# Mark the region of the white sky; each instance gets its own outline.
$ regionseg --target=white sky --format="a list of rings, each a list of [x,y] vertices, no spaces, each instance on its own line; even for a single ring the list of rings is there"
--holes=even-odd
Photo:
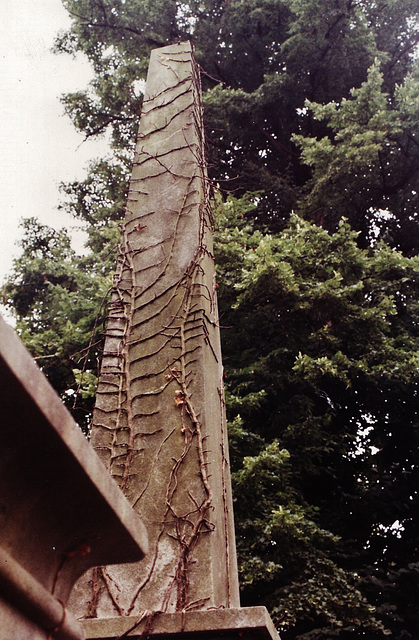
[[[67,55],[54,55],[51,51],[56,33],[70,25],[70,18],[59,0],[2,0],[0,28],[0,267],[0,284],[11,268],[13,256],[19,255],[20,249],[15,243],[21,236],[19,221],[24,217],[36,216],[44,223],[57,228],[74,225],[73,219],[56,209],[61,197],[57,189],[60,182],[84,177],[88,160],[106,154],[106,141],[88,141],[80,145],[84,138],[75,131],[69,118],[63,114],[63,106],[59,100],[61,94],[85,88],[92,75],[89,65],[82,57],[75,59]]]

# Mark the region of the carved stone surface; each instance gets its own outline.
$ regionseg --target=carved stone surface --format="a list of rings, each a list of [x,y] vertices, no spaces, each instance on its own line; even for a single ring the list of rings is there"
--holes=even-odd
[[[11,328],[0,317],[0,438],[0,640],[37,640],[49,637],[78,640],[84,637],[82,628],[64,607],[73,583],[88,568],[101,563],[126,562],[142,558],[147,548],[146,534],[143,526],[60,400]]]

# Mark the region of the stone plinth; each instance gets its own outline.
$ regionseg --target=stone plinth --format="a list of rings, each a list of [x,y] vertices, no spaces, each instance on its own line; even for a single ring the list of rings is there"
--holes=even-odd
[[[73,583],[87,569],[98,564],[125,562],[142,559],[147,548],[145,529],[60,400],[11,328],[0,317],[0,438],[0,640],[80,639],[84,637],[82,629],[65,607]]]
[[[169,614],[150,614],[133,618],[117,618],[98,620],[90,620],[83,622],[88,640],[114,640],[121,636],[131,638],[147,637],[154,640],[278,640],[278,636],[265,607],[250,607],[246,608],[211,610]]]

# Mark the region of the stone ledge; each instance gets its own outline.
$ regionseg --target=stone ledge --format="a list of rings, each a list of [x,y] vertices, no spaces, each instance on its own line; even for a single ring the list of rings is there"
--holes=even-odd
[[[144,525],[106,469],[72,417],[11,327],[0,316],[0,400],[2,409],[0,419],[1,442],[0,469],[1,502],[0,515],[0,545],[48,590],[55,586],[55,596],[65,600],[76,578],[92,566],[136,561],[142,559],[147,551],[147,536]],[[71,556],[71,562],[64,561]]]
[[[0,318],[0,439],[0,640],[42,640],[53,635],[54,640],[82,640],[84,636],[80,625],[65,608],[69,594],[76,579],[92,566],[141,560],[147,549],[147,536],[142,522],[109,474],[67,410],[13,330]]]
[[[146,629],[146,636],[155,639],[179,640],[191,638],[201,640],[281,640],[265,607],[256,607],[192,611],[184,613],[156,613],[152,619],[150,628],[147,628],[147,616],[142,621],[140,616],[82,620],[82,625],[88,640],[116,640],[122,635],[129,638],[140,638]]]

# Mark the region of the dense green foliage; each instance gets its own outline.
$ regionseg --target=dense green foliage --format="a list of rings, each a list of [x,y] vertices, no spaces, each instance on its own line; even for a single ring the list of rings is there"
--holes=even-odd
[[[295,216],[284,231],[274,236],[255,232],[237,215],[241,203],[229,200],[220,219],[227,225],[218,238],[222,302],[229,300],[223,308],[222,324],[232,328],[223,331],[234,476],[237,494],[236,513],[245,603],[264,601],[284,625],[293,624],[294,637],[326,638],[340,630],[339,637],[358,637],[355,630],[358,626],[371,637],[381,637],[376,621],[397,630],[400,612],[387,610],[380,597],[389,567],[395,568],[389,589],[408,605],[418,579],[417,550],[418,339],[418,259],[406,258],[383,244],[375,250],[358,248],[357,235],[343,220],[333,235]],[[407,625],[412,631],[417,624],[415,613]],[[368,605],[357,590],[365,595],[373,592]],[[407,579],[401,595],[402,577]],[[315,635],[302,635],[315,629]],[[370,605],[377,605],[378,616]]]
[[[191,36],[202,68],[210,170],[215,183],[216,250],[240,570],[243,604],[266,604],[285,639],[311,640],[391,637],[397,640],[419,639],[417,601],[419,591],[418,516],[418,293],[419,77],[414,53],[419,40],[415,0],[190,0],[62,0],[74,19],[71,31],[57,38],[57,51],[86,53],[94,68],[95,78],[88,89],[64,97],[64,105],[76,127],[90,137],[111,130],[114,158],[93,163],[84,182],[64,185],[64,207],[87,226],[87,254],[75,255],[67,235],[28,219],[22,254],[3,290],[3,299],[15,312],[19,332],[81,424],[88,425],[100,350],[100,341],[124,206],[130,158],[142,98],[141,89],[151,48]]]
[[[382,232],[395,247],[412,250],[418,246],[417,213],[410,193],[419,187],[418,109],[417,68],[411,58],[419,42],[416,0],[205,0],[188,2],[129,0],[63,0],[74,20],[73,30],[57,39],[57,51],[83,51],[95,66],[95,80],[87,90],[68,95],[63,102],[75,125],[89,137],[110,128],[115,147],[124,147],[133,140],[141,102],[138,81],[144,77],[150,48],[191,36],[204,73],[205,105],[211,175],[222,187],[240,193],[257,190],[262,192],[256,218],[272,230],[279,230],[293,209],[332,229],[342,214],[368,239],[377,214]],[[320,139],[335,150],[327,153],[321,147],[302,157],[294,135]],[[324,165],[322,184],[312,180],[306,161],[313,166]],[[343,113],[328,122],[343,100],[350,101],[355,88],[355,104],[344,103]],[[346,192],[341,183],[350,171],[354,182]],[[389,207],[393,217],[385,221],[377,213]],[[353,153],[343,163],[349,137]],[[334,102],[322,113],[316,106]],[[361,163],[355,149],[368,155]],[[368,86],[361,89],[373,64]]]

